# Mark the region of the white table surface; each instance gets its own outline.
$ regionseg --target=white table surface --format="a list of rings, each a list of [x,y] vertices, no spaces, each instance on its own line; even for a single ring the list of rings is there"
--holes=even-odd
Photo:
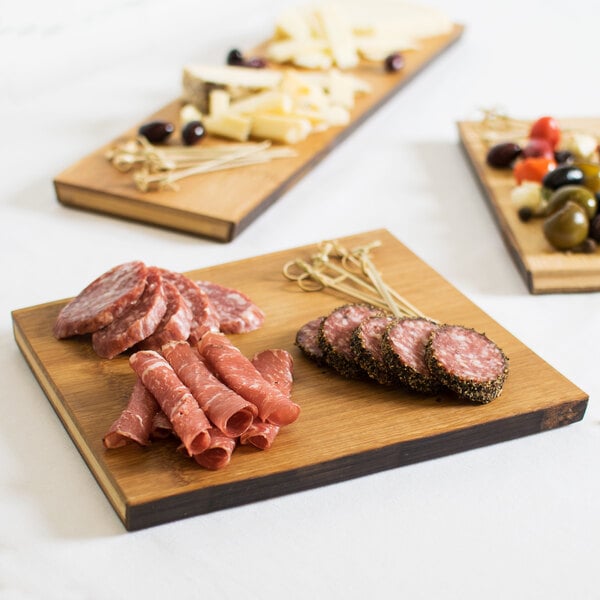
[[[237,598],[338,598],[391,597],[415,599],[600,598],[600,405],[599,355],[600,315],[598,294],[530,296],[505,247],[459,145],[455,121],[476,117],[479,107],[501,106],[516,116],[598,116],[598,3],[508,0],[492,5],[472,0],[438,0],[436,4],[467,28],[461,41],[436,61],[229,245],[67,208],[57,203],[51,181],[59,172],[179,94],[180,66],[189,61],[220,63],[231,46],[247,48],[266,37],[285,2],[231,0],[212,3],[183,0],[103,0],[2,3],[0,14],[1,297],[0,378],[2,405],[0,424],[0,599]],[[183,271],[384,226],[513,334],[591,396],[583,421],[557,430],[325,487],[130,533],[125,530],[84,463],[22,357],[13,338],[10,311],[73,295],[88,281],[115,264],[135,259]]]

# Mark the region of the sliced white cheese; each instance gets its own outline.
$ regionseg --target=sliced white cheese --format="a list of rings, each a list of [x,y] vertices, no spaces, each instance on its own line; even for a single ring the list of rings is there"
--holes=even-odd
[[[206,130],[209,134],[227,138],[243,142],[248,140],[252,124],[252,120],[245,116],[228,113],[215,117],[209,115],[204,118],[203,123]]]
[[[314,53],[320,53],[327,49],[327,44],[324,40],[310,39],[304,39],[300,40],[294,39],[287,39],[280,41],[276,41],[270,44],[267,49],[267,59],[280,63],[290,62],[294,62],[296,58],[306,54],[310,55]]]
[[[329,95],[332,104],[334,105],[343,107],[347,109],[352,109],[355,102],[355,95],[353,83],[350,79],[346,77],[337,69],[332,69],[329,73],[329,81],[328,85]]]
[[[228,109],[233,113],[251,115],[257,113],[269,111],[285,114],[291,111],[293,104],[293,98],[288,94],[281,91],[265,91],[247,97],[232,103]]]
[[[330,51],[336,65],[343,69],[351,68],[358,65],[359,59],[354,42],[354,38],[352,30],[345,17],[344,11],[338,6],[334,4],[329,4],[319,8],[316,12],[324,31],[325,37],[329,44]]]
[[[193,65],[184,66],[184,73],[187,73],[189,77],[208,83],[225,87],[241,87],[249,89],[271,89],[277,87],[280,81],[282,76],[280,71],[273,69],[264,68],[260,69],[232,66]]]
[[[261,139],[269,139],[278,142],[289,144],[294,144],[305,139],[311,131],[312,127],[310,121],[304,118],[285,116],[266,114],[256,115],[253,119],[251,131],[251,136]]]
[[[193,121],[202,121],[202,114],[194,105],[190,104],[184,104],[181,108],[179,114],[179,122],[182,129],[189,123]]]
[[[311,36],[311,29],[309,23],[307,22],[305,12],[297,8],[288,8],[280,15],[276,22],[276,35],[291,38],[295,40],[308,40]]]
[[[210,91],[209,96],[209,114],[213,117],[217,117],[228,112],[230,104],[230,94],[226,91],[222,89],[215,89]]]

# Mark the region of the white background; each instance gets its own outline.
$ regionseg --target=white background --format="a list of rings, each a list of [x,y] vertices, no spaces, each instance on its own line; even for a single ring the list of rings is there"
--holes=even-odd
[[[501,3],[449,0],[435,3],[466,29],[462,40],[421,74],[229,245],[66,208],[55,200],[52,177],[178,95],[181,65],[190,61],[220,63],[231,46],[247,48],[266,38],[285,2],[228,0],[219,2],[129,0],[2,2],[0,13],[0,261],[2,278],[0,304],[0,599],[237,598],[335,598],[392,597],[415,599],[599,599],[600,513],[599,294],[530,296],[502,242],[498,230],[460,149],[455,121],[476,117],[480,107],[501,106],[516,116],[599,116],[598,71],[598,1],[506,0]],[[19,352],[12,335],[11,310],[74,295],[93,278],[117,263],[135,259],[183,271],[384,226],[491,316],[591,396],[584,420],[568,427],[323,488],[185,520],[127,534],[69,438]]]

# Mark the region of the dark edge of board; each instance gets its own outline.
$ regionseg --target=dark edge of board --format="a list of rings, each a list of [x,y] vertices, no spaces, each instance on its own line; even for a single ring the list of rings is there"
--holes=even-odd
[[[196,491],[174,498],[167,498],[138,506],[128,507],[124,526],[129,532],[178,520],[338,483],[364,476],[511,440],[568,425],[581,420],[584,415],[588,402],[587,398],[566,402],[561,405],[433,436],[396,444],[302,468],[263,477]]]

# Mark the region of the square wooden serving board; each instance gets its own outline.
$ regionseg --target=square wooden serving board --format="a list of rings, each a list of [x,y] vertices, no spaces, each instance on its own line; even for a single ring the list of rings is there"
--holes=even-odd
[[[516,184],[511,170],[495,169],[488,166],[486,160],[488,146],[482,136],[484,132],[481,122],[466,121],[457,123],[462,144],[471,165],[483,190],[509,252],[523,277],[530,292],[534,294],[553,293],[588,292],[600,290],[600,250],[590,254],[563,252],[553,249],[543,235],[541,219],[533,219],[525,224],[520,220],[516,209],[511,202],[511,191]],[[572,119],[560,119],[561,128],[585,131],[600,131],[600,119]],[[497,141],[514,141],[516,133],[507,130],[504,138]]]
[[[307,139],[293,146],[297,153],[296,157],[275,160],[269,163],[205,174],[181,180],[179,191],[141,192],[135,187],[131,173],[121,173],[114,168],[105,157],[106,151],[115,145],[135,136],[140,124],[156,119],[164,119],[177,122],[181,101],[177,99],[142,121],[123,134],[66,169],[53,180],[57,197],[62,204],[178,230],[226,242],[232,240],[285,192],[307,173],[364,121],[435,58],[461,37],[463,26],[455,25],[451,32],[445,35],[423,39],[418,50],[407,51],[405,68],[399,73],[385,73],[380,63],[364,63],[350,72],[371,84],[371,93],[358,96],[348,125],[344,127],[333,127],[323,132],[310,134]]]
[[[133,530],[329,484],[551,429],[582,419],[587,405],[587,395],[493,320],[385,230],[375,230],[340,240],[349,249],[377,239],[383,244],[371,255],[386,282],[423,312],[443,322],[462,324],[486,333],[505,351],[510,361],[510,372],[501,397],[486,405],[470,405],[446,395],[424,396],[366,381],[348,380],[307,360],[295,345],[295,333],[304,323],[350,300],[333,292],[305,292],[282,275],[282,265],[299,257],[307,259],[317,250],[315,244],[194,271],[188,276],[232,286],[246,292],[267,314],[261,330],[230,337],[247,356],[266,348],[284,348],[293,354],[295,365],[294,400],[303,408],[298,421],[282,429],[271,450],[261,451],[244,446],[237,448],[228,467],[212,473],[176,451],[176,441],[161,441],[144,448],[134,445],[108,451],[103,447],[102,437],[126,403],[135,379],[125,355],[107,361],[94,354],[88,336],[59,341],[52,336],[52,325],[65,300],[13,311],[14,335],[22,353],[83,458],[126,528]]]

